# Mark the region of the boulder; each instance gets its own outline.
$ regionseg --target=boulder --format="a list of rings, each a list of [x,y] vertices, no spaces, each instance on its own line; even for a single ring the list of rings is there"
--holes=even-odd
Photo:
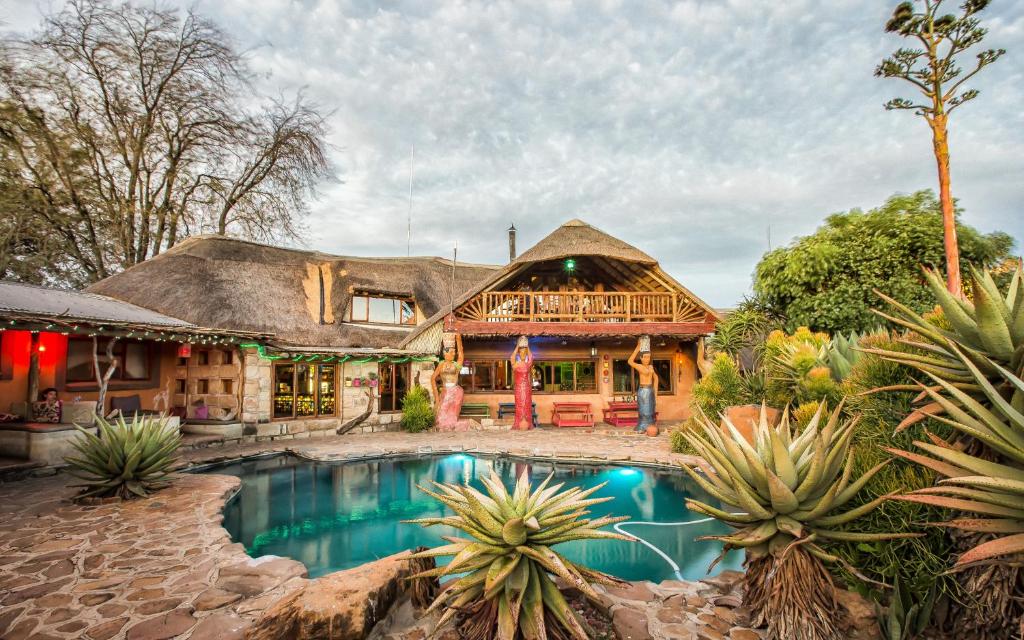
[[[408,551],[348,570],[332,573],[311,581],[304,587],[272,604],[257,621],[247,635],[248,640],[276,640],[283,637],[292,640],[363,640],[378,621],[385,617],[391,607],[408,586],[404,579],[411,575]]]
[[[270,555],[249,559],[221,569],[215,586],[221,591],[235,593],[245,597],[256,596],[276,587],[294,577],[304,577],[308,575],[306,567],[301,563],[290,559]]]
[[[754,430],[753,425],[760,421],[760,417],[761,405],[750,404],[748,405],[740,405],[727,407],[725,411],[725,416],[747,440],[753,444],[753,436]],[[781,412],[775,408],[767,407],[766,412],[770,425],[777,425],[781,417]]]

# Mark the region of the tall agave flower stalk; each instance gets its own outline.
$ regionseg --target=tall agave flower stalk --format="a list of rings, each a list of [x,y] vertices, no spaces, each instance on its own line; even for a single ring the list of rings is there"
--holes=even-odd
[[[589,498],[607,483],[585,490],[574,488],[560,492],[562,483],[549,487],[553,474],[532,491],[526,473],[520,476],[511,495],[494,472],[482,480],[486,494],[466,485],[434,483],[437,492],[418,487],[454,511],[455,515],[405,521],[425,526],[448,525],[468,534],[470,538],[444,537],[450,544],[415,554],[413,558],[453,557],[447,565],[413,575],[412,579],[451,576],[461,576],[446,585],[427,611],[443,609],[437,629],[459,616],[461,637],[473,640],[586,640],[594,635],[588,623],[570,607],[552,578],[557,576],[595,602],[599,599],[590,583],[619,584],[619,579],[572,562],[551,548],[555,545],[572,540],[613,539],[632,541],[631,537],[600,529],[629,518],[622,517],[586,518],[588,507],[610,501],[611,497]]]
[[[97,416],[98,436],[75,425],[82,436],[71,442],[78,454],[64,458],[71,467],[69,473],[83,481],[73,486],[83,488],[79,497],[120,497],[124,499],[143,497],[167,484],[166,477],[181,441],[178,430],[168,426],[165,419],[151,416],[136,416],[130,423],[120,416],[113,423]]]
[[[784,640],[838,640],[844,636],[842,631],[845,613],[836,600],[832,579],[823,562],[843,562],[821,546],[829,541],[871,541],[919,535],[906,533],[880,534],[845,532],[838,528],[870,512],[885,500],[884,496],[845,512],[839,512],[888,461],[875,466],[860,478],[852,479],[854,455],[850,445],[856,420],[841,421],[841,403],[824,423],[825,403],[800,432],[793,427],[787,410],[777,426],[770,426],[764,406],[754,432],[754,442],[750,444],[727,418],[720,427],[702,415],[697,419],[702,429],[684,435],[704,460],[682,467],[705,491],[730,509],[724,510],[694,499],[687,499],[688,509],[721,520],[736,530],[730,534],[702,538],[724,542],[724,552],[738,548],[746,551],[745,602],[751,609],[755,626],[767,626],[769,638]]]

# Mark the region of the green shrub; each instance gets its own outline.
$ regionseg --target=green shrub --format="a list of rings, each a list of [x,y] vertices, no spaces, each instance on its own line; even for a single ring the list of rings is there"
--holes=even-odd
[[[684,433],[699,427],[695,420],[691,418],[670,431],[669,436],[671,449],[674,453],[678,453],[688,455],[699,455],[693,445],[685,438]]]
[[[693,405],[695,409],[699,409],[712,420],[717,420],[720,414],[729,406],[743,404],[750,402],[745,392],[746,386],[735,361],[728,354],[720,353],[715,358],[710,372],[694,385],[693,392]]]
[[[402,412],[401,425],[404,430],[414,433],[423,431],[433,428],[435,421],[435,415],[430,400],[429,393],[424,387],[416,386],[409,390],[402,402]]]
[[[853,440],[856,453],[852,477],[858,477],[877,463],[893,457],[883,449],[893,447],[907,449],[915,439],[926,439],[925,430],[944,435],[950,433],[950,428],[936,421],[926,421],[894,434],[897,426],[910,411],[915,391],[868,392],[877,388],[913,384],[911,372],[901,365],[884,360],[874,354],[862,353],[843,384],[843,391],[847,394],[846,409],[848,414],[861,416]],[[946,573],[953,544],[946,531],[937,527],[914,527],[925,537],[855,544],[851,543],[837,545],[831,550],[869,579],[891,585],[898,581],[913,601],[924,601],[933,586],[940,595],[958,596],[956,579]],[[867,533],[910,530],[915,524],[942,521],[942,510],[930,506],[894,500],[884,502],[879,508],[849,526],[847,530]],[[895,459],[871,480],[853,507],[889,493],[903,493],[934,485],[935,478],[931,471],[901,459]],[[861,347],[905,351],[909,349],[883,332],[861,338]],[[847,572],[840,572],[850,586],[878,600],[884,600],[889,594]]]
[[[119,416],[113,423],[97,416],[98,435],[76,426],[81,435],[71,443],[78,454],[64,458],[71,467],[69,473],[84,482],[71,486],[83,488],[80,497],[119,497],[125,499],[147,496],[151,492],[167,485],[166,476],[175,459],[174,455],[180,445],[181,437],[176,427],[168,426],[166,419],[154,416],[137,416],[129,423]]]

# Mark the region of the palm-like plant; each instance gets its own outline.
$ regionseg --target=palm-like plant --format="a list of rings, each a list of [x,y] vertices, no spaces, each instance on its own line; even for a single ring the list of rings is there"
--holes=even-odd
[[[751,444],[727,418],[720,427],[701,415],[698,420],[702,429],[684,435],[704,461],[682,467],[706,492],[734,510],[728,511],[688,498],[687,508],[722,521],[736,530],[728,535],[705,537],[723,542],[727,551],[738,548],[746,550],[746,603],[752,610],[754,625],[768,627],[769,637],[790,640],[839,639],[843,613],[835,598],[832,579],[822,562],[842,562],[820,545],[829,541],[871,541],[919,535],[906,533],[884,534],[845,532],[838,528],[875,509],[887,497],[881,497],[844,513],[835,513],[855,496],[887,462],[882,462],[857,479],[851,478],[855,455],[850,446],[856,420],[841,420],[841,403],[823,424],[824,402],[802,431],[793,428],[787,410],[777,426],[771,427],[764,407]]]
[[[571,562],[550,547],[571,540],[600,539],[634,540],[626,536],[599,528],[629,519],[625,517],[586,518],[588,507],[610,501],[611,497],[589,498],[607,483],[584,490],[574,488],[559,492],[563,484],[549,486],[553,473],[532,491],[526,473],[519,477],[512,495],[493,471],[489,478],[482,478],[486,494],[466,485],[434,483],[437,492],[418,487],[454,511],[455,515],[406,521],[426,526],[447,525],[469,534],[470,538],[444,537],[450,544],[413,555],[417,558],[453,556],[447,565],[413,575],[413,579],[456,575],[427,610],[445,609],[437,624],[438,629],[461,613],[461,637],[482,640],[544,640],[548,638],[586,640],[594,635],[586,621],[570,607],[551,576],[557,576],[596,603],[599,598],[590,583],[619,584],[619,579]]]
[[[974,513],[981,518],[960,518],[945,522],[945,526],[967,531],[997,534],[995,539],[978,545],[962,554],[953,567],[959,569],[1000,556],[1024,552],[1024,414],[1014,407],[959,348],[952,344],[948,347],[959,359],[961,364],[972,376],[984,399],[984,403],[934,374],[928,374],[938,388],[924,387],[924,391],[945,413],[935,418],[974,438],[999,455],[1004,462],[996,462],[967,454],[951,443],[931,435],[931,443],[915,441],[915,445],[931,456],[891,449],[892,453],[926,466],[943,477],[936,486],[918,490],[899,499]],[[998,372],[1005,384],[1024,393],[1024,380],[986,357],[988,367]]]
[[[71,467],[70,473],[84,482],[74,485],[83,489],[79,497],[105,497],[116,496],[125,499],[148,496],[149,492],[167,485],[166,475],[175,461],[174,454],[180,445],[181,437],[177,429],[168,425],[165,419],[153,416],[136,416],[130,423],[120,416],[113,423],[97,416],[98,435],[76,426],[82,436],[71,443],[78,454],[64,458]]]

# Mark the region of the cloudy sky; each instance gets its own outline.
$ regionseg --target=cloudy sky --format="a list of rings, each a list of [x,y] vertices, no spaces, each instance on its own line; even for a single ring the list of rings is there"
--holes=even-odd
[[[876,62],[900,43],[881,29],[896,0],[705,0],[670,2],[519,0],[460,2],[337,0],[187,0],[180,3],[218,20],[248,51],[262,91],[269,94],[302,90],[329,112],[339,182],[325,185],[308,223],[307,246],[331,252],[364,255],[405,255],[410,149],[415,146],[412,253],[448,255],[457,239],[460,259],[499,263],[507,258],[504,230],[514,221],[523,249],[568,219],[579,217],[648,251],[681,281],[715,306],[730,306],[749,291],[751,270],[771,242],[775,247],[814,230],[829,212],[879,205],[888,195],[937,185],[929,132],[923,121],[907,112],[885,112],[881,106],[890,96],[911,95],[903,82],[873,78]],[[1002,229],[1024,242],[1024,1],[994,0],[984,19],[990,31],[986,46],[1008,48],[1009,54],[977,78],[981,97],[954,113],[951,126],[953,192],[966,209],[965,221],[986,231]],[[0,0],[0,20],[13,30],[29,29],[61,0]]]

